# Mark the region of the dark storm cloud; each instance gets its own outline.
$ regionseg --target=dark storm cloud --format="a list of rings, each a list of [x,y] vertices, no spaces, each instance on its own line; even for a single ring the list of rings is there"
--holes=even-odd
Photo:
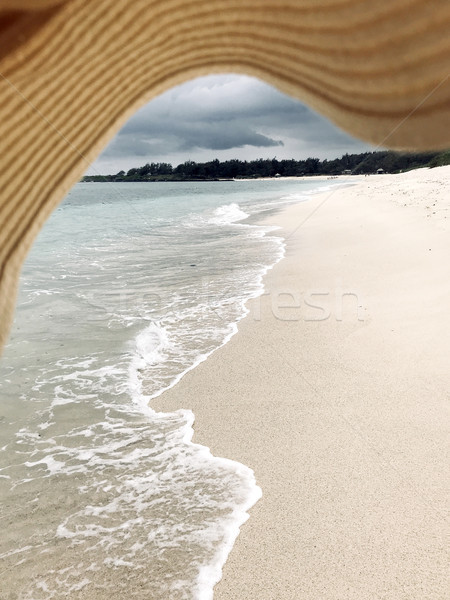
[[[175,152],[185,151],[188,155],[194,147],[213,150],[224,150],[234,148],[241,148],[245,146],[264,147],[282,146],[283,142],[261,134],[238,122],[229,121],[225,129],[223,123],[207,122],[202,123],[170,121],[165,123],[160,121],[146,124],[134,124],[131,131],[125,129],[104,154],[111,156],[127,156],[131,153],[140,156],[157,153],[165,155],[168,151]]]
[[[258,122],[267,120],[271,113],[284,110],[279,101],[285,99],[266,85],[247,78],[216,78],[191,82],[156,99],[140,111],[124,127],[114,142],[104,154],[108,156],[128,156],[133,143],[137,144],[137,155],[142,155],[142,151],[163,153],[172,152],[190,152],[196,148],[215,150],[223,150],[248,146],[264,148],[282,146],[282,140],[260,132]],[[278,107],[273,104],[273,96],[278,102]]]
[[[199,127],[186,126],[178,128],[176,133],[181,134],[182,143],[179,149],[188,151],[194,147],[216,150],[221,150],[235,148],[241,148],[245,146],[263,147],[282,146],[283,142],[261,134],[238,122],[230,121],[225,129],[222,123],[204,123]]]
[[[108,165],[128,168],[149,161],[167,161],[176,164],[186,159],[203,160],[234,157],[244,159],[264,157],[293,158],[299,159],[314,155],[323,158],[332,158],[346,152],[358,152],[368,149],[368,145],[353,139],[299,102],[282,94],[272,87],[256,79],[240,76],[213,76],[195,80],[172,90],[157,98],[142,109],[128,122],[99,159],[97,168],[104,172],[102,166]]]

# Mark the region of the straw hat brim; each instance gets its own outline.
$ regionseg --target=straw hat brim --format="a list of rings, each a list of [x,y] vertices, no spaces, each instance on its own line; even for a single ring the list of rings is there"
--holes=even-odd
[[[12,316],[17,282],[22,262],[43,222],[120,127],[140,106],[170,87],[202,74],[234,72],[256,76],[299,98],[354,135],[378,145],[394,148],[422,149],[441,148],[450,146],[450,120],[449,37],[450,4],[445,0],[282,0],[133,0],[0,0],[0,94],[1,186],[0,209],[0,347],[4,344]]]

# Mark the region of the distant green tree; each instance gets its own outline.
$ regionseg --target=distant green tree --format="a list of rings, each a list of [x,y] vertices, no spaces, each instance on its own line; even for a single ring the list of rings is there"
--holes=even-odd
[[[355,154],[345,154],[340,158],[320,161],[320,159],[310,157],[304,160],[284,159],[280,161],[276,159],[258,159],[250,161],[242,161],[237,159],[220,162],[217,158],[209,162],[201,163],[189,160],[173,168],[170,163],[147,163],[140,167],[130,169],[126,174],[123,170],[114,175],[93,175],[83,177],[83,181],[99,182],[112,181],[147,181],[163,179],[168,180],[204,180],[243,177],[255,178],[262,177],[273,177],[278,174],[285,176],[314,175],[337,175],[347,170],[351,170],[353,174],[375,173],[379,169],[393,173],[421,167],[431,167],[450,164],[450,151],[423,153],[403,153],[384,150]]]

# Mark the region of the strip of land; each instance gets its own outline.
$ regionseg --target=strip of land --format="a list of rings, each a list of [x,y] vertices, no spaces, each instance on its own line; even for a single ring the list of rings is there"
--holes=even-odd
[[[210,447],[215,455],[235,459],[253,468],[263,494],[237,540],[215,592],[215,600],[347,600],[382,599],[403,600],[445,599],[450,588],[448,565],[450,332],[450,166],[401,174],[364,177],[356,184],[290,207],[271,218],[287,239],[287,256],[265,277],[266,295],[249,303],[250,315],[239,324],[239,332],[231,341],[183,378],[179,384],[151,403],[156,410],[191,408],[196,416],[194,440]]]

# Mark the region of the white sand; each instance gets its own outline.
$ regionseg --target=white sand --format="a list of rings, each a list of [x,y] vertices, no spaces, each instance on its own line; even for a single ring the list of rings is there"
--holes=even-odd
[[[238,335],[151,405],[157,409],[192,408],[196,416],[195,440],[210,447],[215,455],[236,459],[252,467],[264,494],[237,540],[215,592],[215,600],[447,599],[450,587],[448,564],[450,340],[450,167],[394,175],[363,177],[360,184],[288,208],[271,220],[283,226],[287,240],[287,256],[265,277],[267,295],[250,303],[250,315],[241,322]]]

